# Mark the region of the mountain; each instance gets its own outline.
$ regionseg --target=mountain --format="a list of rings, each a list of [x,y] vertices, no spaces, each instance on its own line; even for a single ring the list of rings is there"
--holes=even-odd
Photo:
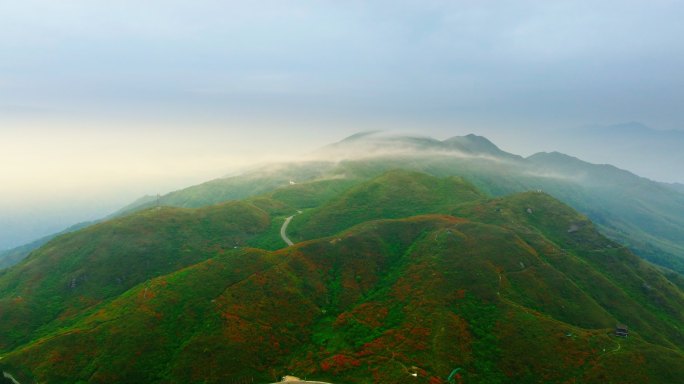
[[[151,208],[57,238],[0,276],[0,303],[13,303],[0,309],[3,342],[0,366],[22,382],[147,382],[268,383],[287,373],[335,383],[444,383],[455,369],[456,381],[478,383],[562,383],[566,382],[675,383],[684,373],[684,277],[649,264],[619,244],[602,236],[589,219],[546,193],[534,191],[489,198],[460,177],[438,177],[406,170],[391,170],[351,186],[339,184],[340,179],[299,183],[241,201],[195,209]],[[305,211],[292,220],[309,239],[287,248],[271,251],[242,246],[263,236],[301,207]],[[612,332],[618,322],[629,326],[629,337],[619,338]],[[17,333],[25,326],[19,319],[36,325],[30,335]],[[289,189],[311,192],[301,202]]]
[[[553,173],[576,180],[571,183],[548,184],[544,186],[545,190],[572,205],[577,209],[588,214],[594,221],[601,225],[606,234],[630,246],[643,256],[663,265],[681,270],[681,257],[683,248],[682,235],[684,228],[684,196],[660,184],[608,165],[592,165],[575,158],[558,153],[541,153],[527,159],[536,165],[536,171],[540,173]]]
[[[684,184],[678,183],[674,183],[670,184],[668,183],[664,183],[664,185],[675,190],[679,192],[684,193]]]
[[[218,179],[184,189],[156,198],[143,199],[119,211],[119,215],[159,205],[183,207],[201,207],[225,201],[241,199],[262,194],[311,181],[326,181],[334,192],[373,178],[389,170],[401,168],[441,177],[456,176],[467,180],[488,196],[499,196],[531,190],[543,190],[585,214],[599,225],[599,229],[610,238],[626,244],[640,256],[665,267],[684,273],[684,195],[677,186],[657,183],[612,166],[592,164],[558,152],[536,154],[526,158],[507,153],[485,138],[474,135],[455,137],[442,141],[431,138],[390,135],[374,132],[368,132],[355,135],[310,154],[308,161],[265,165],[236,176]],[[293,230],[297,230],[297,223],[293,222]]]
[[[59,234],[50,235],[39,239],[21,246],[6,250],[0,252],[0,269],[9,267],[19,262],[29,255],[31,251],[39,248],[53,238],[57,236],[62,233],[57,233]]]
[[[312,154],[312,156],[336,160],[365,159],[383,157],[419,156],[446,155],[468,158],[472,157],[483,158],[499,158],[513,160],[521,159],[520,156],[510,154],[500,149],[486,138],[472,134],[464,136],[457,136],[442,141],[428,137],[403,136],[387,134],[380,132],[364,132],[349,137],[338,142],[324,147]]]
[[[449,207],[466,202],[486,198],[474,186],[457,177],[438,179],[423,173],[400,170],[392,170],[350,189],[329,201],[319,208],[311,210],[296,218],[289,227],[292,238],[303,240],[332,235],[344,229],[370,220],[407,217],[423,214],[445,212]]]
[[[88,227],[82,230],[60,236],[50,241],[13,268],[0,271],[0,349],[9,349],[36,337],[47,329],[64,326],[73,314],[123,293],[128,289],[149,279],[196,263],[214,255],[217,249],[227,249],[244,245],[246,241],[267,230],[270,225],[269,214],[251,203],[233,202],[205,209],[191,210],[167,207],[155,208]]]
[[[627,243],[633,251],[649,260],[684,273],[684,200],[682,194],[660,184],[609,165],[596,165],[559,153],[541,153],[525,158],[506,153],[484,138],[471,135],[441,141],[429,138],[385,135],[371,132],[353,136],[323,149],[317,156],[336,159],[328,162],[314,161],[308,173],[309,162],[298,163],[291,168],[299,173],[298,181],[318,179],[344,179],[352,183],[369,179],[391,169],[400,168],[422,172],[441,177],[456,176],[466,179],[487,195],[498,196],[532,190],[543,190],[587,215],[599,225],[604,234],[618,241]],[[221,189],[221,183],[235,183],[242,186],[240,190],[259,192],[262,185],[268,177],[259,178],[259,172],[269,176],[268,168],[261,171],[225,180],[220,180],[174,193],[174,201],[183,201],[183,206],[200,206],[205,199],[194,196],[214,195],[213,189]],[[286,185],[289,177],[280,176],[280,186]],[[280,164],[279,169],[288,168]]]
[[[278,233],[285,216],[319,204],[348,188],[346,180],[323,180],[293,185],[242,201],[235,201],[194,209],[161,206],[146,209],[101,222],[78,231],[61,235],[49,241],[15,267],[0,271],[0,349],[7,349],[37,337],[49,329],[64,327],[70,319],[70,315],[108,300],[147,280],[185,267],[207,259],[221,252],[251,246],[267,249],[277,249],[285,247]]]
[[[684,130],[657,130],[637,122],[628,122],[619,124],[586,126],[575,130],[564,131],[556,136],[556,150],[574,155],[594,163],[609,163],[653,180],[668,182],[684,182],[684,177],[681,172],[681,168],[684,163],[684,153],[680,150],[684,145]]]
[[[140,209],[147,208],[157,205],[162,205],[192,208],[201,207],[231,200],[236,200],[269,192],[286,185],[291,181],[295,182],[304,180],[309,181],[322,178],[330,168],[330,163],[319,161],[310,161],[302,163],[271,164],[259,167],[243,174],[231,177],[216,179],[164,195],[157,199],[142,199],[117,213],[122,214]]]
[[[34,250],[39,248],[54,238],[61,235],[76,231],[99,222],[97,221],[90,221],[88,222],[84,222],[73,225],[66,229],[57,233],[43,237],[27,244],[4,251],[0,251],[0,269],[8,267],[18,263],[29,255]]]

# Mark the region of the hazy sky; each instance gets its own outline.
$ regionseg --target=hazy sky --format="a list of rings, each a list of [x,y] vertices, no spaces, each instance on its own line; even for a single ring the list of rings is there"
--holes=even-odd
[[[0,231],[25,226],[31,233],[20,239],[0,237],[0,249],[81,219],[98,217],[142,194],[164,192],[224,174],[246,163],[290,156],[365,129],[408,130],[441,138],[472,132],[503,138],[536,131],[529,141],[496,142],[503,148],[523,154],[555,148],[539,139],[541,131],[570,129],[581,125],[639,121],[659,129],[684,129],[684,1],[483,1],[324,1],[207,1],[0,0]],[[21,221],[29,214],[43,220]]]

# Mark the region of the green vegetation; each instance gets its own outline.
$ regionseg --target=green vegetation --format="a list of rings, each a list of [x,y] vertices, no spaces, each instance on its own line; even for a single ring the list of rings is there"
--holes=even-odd
[[[347,178],[347,186],[376,177],[387,171],[400,168],[429,174],[440,177],[453,176],[463,177],[489,196],[502,196],[514,193],[540,189],[585,214],[598,225],[603,234],[627,246],[641,256],[657,264],[684,273],[684,245],[681,234],[684,230],[684,194],[675,186],[657,183],[607,165],[595,165],[558,153],[540,153],[525,159],[502,151],[485,138],[471,135],[440,141],[427,138],[398,137],[378,139],[369,134],[341,141],[330,147],[335,151],[355,153],[369,145],[373,148],[402,148],[400,154],[375,157],[361,160],[346,160],[338,163],[330,162],[297,163],[264,168],[236,177],[217,180],[176,192],[162,197],[162,204],[186,207],[194,207],[266,193],[286,185],[289,180],[304,181]],[[297,231],[298,223],[293,222],[293,231]],[[302,233],[303,238],[312,238],[306,233]]]
[[[489,199],[464,179],[398,170],[372,176],[378,169],[371,163],[365,176],[318,180],[283,186],[247,200],[193,209],[162,207],[145,210],[54,239],[18,265],[0,274],[0,366],[23,382],[73,383],[78,382],[214,383],[273,382],[286,373],[338,383],[443,383],[456,367],[456,383],[566,383],[570,382],[669,383],[684,375],[684,277],[646,263],[623,246],[602,236],[590,220],[544,192],[527,192]],[[282,221],[299,210],[290,233],[307,240],[287,249],[278,237]],[[630,326],[630,336],[620,339],[611,333],[617,322]]]
[[[324,162],[308,162],[304,163],[279,164],[261,167],[257,168],[238,176],[217,179],[201,184],[170,193],[161,197],[158,203],[162,205],[191,208],[207,206],[231,200],[237,200],[271,192],[276,189],[288,185],[290,181],[300,182],[317,180],[327,175],[331,164]],[[157,204],[156,199],[141,199],[141,200],[123,209],[120,213],[126,213],[144,208],[151,207]]]
[[[203,207],[222,202],[262,196],[278,201],[294,209],[319,207],[348,189],[396,169],[411,170],[439,177],[455,176],[466,180],[488,196],[502,196],[533,190],[542,190],[588,216],[606,236],[624,245],[643,258],[679,273],[684,273],[684,198],[680,186],[653,182],[608,165],[595,165],[558,153],[541,153],[525,158],[506,153],[483,137],[469,135],[441,141],[429,138],[403,137],[376,137],[372,133],[354,136],[324,148],[321,158],[346,159],[341,161],[315,161],[279,164],[255,168],[240,175],[218,179],[167,194],[159,199],[146,197],[121,210],[120,215],[156,206]],[[15,264],[42,243],[35,244],[0,254],[0,267]],[[293,237],[305,239],[316,238],[303,216],[292,222]],[[337,225],[325,222],[327,233],[331,233],[364,219],[364,215],[357,215],[354,220]],[[255,245],[275,250],[277,237],[272,236],[270,240],[256,241]],[[410,204],[388,210],[400,217],[411,212]],[[439,204],[427,205],[414,208],[415,213],[435,212]],[[359,159],[357,154],[370,155],[376,150],[386,151],[384,155]],[[366,214],[366,218],[383,218],[384,212],[377,211]],[[330,204],[327,218],[344,219],[335,215]],[[414,197],[419,190],[406,190]],[[292,212],[274,214],[289,216]],[[326,215],[319,211],[321,221]]]
[[[89,227],[83,230],[61,236],[49,242],[16,267],[0,272],[0,348],[7,349],[59,328],[73,321],[75,315],[154,277],[166,274],[207,259],[225,250],[244,245],[247,240],[268,228],[269,218],[267,213],[251,204],[235,202],[197,210],[164,207],[151,209]]]
[[[294,239],[309,239],[331,235],[357,224],[376,219],[398,218],[430,213],[446,212],[448,207],[484,198],[484,196],[471,185],[459,178],[455,177],[440,179],[421,173],[402,170],[392,170],[352,188],[321,207],[307,212],[293,221],[290,232]]]

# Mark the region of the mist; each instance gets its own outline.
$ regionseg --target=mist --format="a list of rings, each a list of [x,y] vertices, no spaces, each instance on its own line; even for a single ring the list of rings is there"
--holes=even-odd
[[[684,128],[684,46],[683,3],[668,1],[554,1],[450,2],[440,1],[344,2],[298,0],[286,3],[270,0],[249,2],[175,1],[118,2],[29,0],[1,3],[0,56],[0,249],[13,246],[79,221],[100,217],[143,195],[163,193],[242,170],[252,164],[294,159],[355,133],[370,130],[416,133],[441,139],[473,133],[488,137],[503,150],[525,156],[541,151],[561,150],[591,161],[612,163],[660,181],[683,182],[678,161],[647,155],[631,163],[623,149],[609,151],[566,140],[582,127],[639,121],[657,132]],[[675,164],[652,173],[652,164]],[[648,151],[659,152],[657,144]]]
[[[256,164],[289,160],[299,151],[307,151],[307,146],[295,145],[294,140],[283,139],[280,135],[268,133],[256,125],[244,130],[221,129],[209,126],[193,130],[170,126],[143,126],[132,124],[103,129],[104,124],[98,124],[95,130],[91,124],[73,124],[68,126],[54,123],[50,125],[21,125],[14,129],[4,129],[0,149],[0,162],[3,166],[0,195],[0,249],[13,247],[62,230],[75,223],[98,219],[110,214],[144,195],[164,194],[185,187],[239,172]],[[259,140],[269,134],[273,140]]]

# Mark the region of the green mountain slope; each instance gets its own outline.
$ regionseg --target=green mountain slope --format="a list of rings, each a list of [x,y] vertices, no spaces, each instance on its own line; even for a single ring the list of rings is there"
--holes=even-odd
[[[192,208],[207,206],[226,201],[243,199],[252,196],[264,194],[287,185],[291,182],[313,181],[323,177],[330,168],[330,162],[311,161],[309,162],[295,163],[273,164],[260,167],[236,176],[216,179],[194,186],[175,191],[160,197],[158,202],[154,199],[144,199],[123,209],[119,214],[123,214],[143,208],[151,207],[157,204],[169,206]]]
[[[366,174],[372,177],[387,170],[396,168],[411,169],[441,177],[450,176],[461,176],[491,197],[532,190],[543,190],[583,213],[597,223],[604,234],[628,246],[642,257],[661,265],[684,273],[684,196],[673,188],[637,176],[611,166],[590,164],[570,156],[557,153],[542,153],[523,159],[499,150],[496,146],[484,138],[471,135],[438,142],[429,149],[421,148],[392,155],[341,162],[340,167],[353,170],[354,174]],[[471,143],[471,150],[456,149],[454,153],[444,152],[444,143],[450,142]],[[392,138],[392,144],[400,139]],[[368,139],[377,144],[377,140]]]
[[[527,160],[536,166],[538,172],[554,172],[565,175],[577,185],[572,192],[561,183],[544,186],[545,190],[579,210],[585,212],[598,224],[602,227],[607,235],[639,251],[641,255],[657,263],[682,271],[684,250],[684,196],[662,185],[607,165],[592,165],[572,157],[556,153],[546,154],[536,154]]]
[[[569,383],[672,383],[684,374],[684,295],[679,274],[667,275],[600,234],[588,219],[545,193],[531,192],[486,200],[469,184],[454,178],[441,178],[395,170],[352,189],[342,188],[337,198],[318,197],[310,218],[329,217],[336,211],[335,221],[355,226],[330,236],[311,240],[274,252],[229,247],[236,238],[209,247],[201,260],[129,286],[111,299],[64,314],[60,324],[35,333],[33,340],[2,356],[1,367],[19,378],[41,382],[203,382],[214,383],[273,382],[285,373],[338,383],[442,383],[456,367],[459,381],[477,383]],[[293,208],[272,197],[286,191],[277,191],[268,197],[198,210],[178,210],[195,219],[182,226],[193,235],[180,243],[209,244],[215,227],[227,217],[252,218],[231,221],[240,241],[268,227],[268,212]],[[178,223],[176,215],[157,217],[153,209],[128,220]],[[375,207],[380,215],[412,216],[402,219],[369,221],[363,212]],[[611,334],[617,322],[630,326],[630,336],[622,339]],[[22,265],[51,257],[62,245],[35,254]],[[406,201],[405,194],[391,192],[399,184],[422,199]],[[216,218],[215,224],[198,231],[202,215]],[[31,291],[24,286],[27,301],[44,289],[38,284]],[[443,214],[413,216],[424,207]],[[386,211],[413,201],[414,207]],[[52,268],[62,268],[68,260],[60,259]],[[116,220],[122,232],[129,223]],[[231,214],[218,214],[231,206]],[[25,281],[3,277],[0,281]]]
[[[353,136],[324,148],[319,153],[321,158],[335,160],[309,163],[281,164],[274,173],[265,169],[233,178],[221,179],[174,193],[162,198],[165,204],[184,206],[196,206],[263,193],[287,184],[289,179],[304,180],[342,177],[359,182],[373,178],[389,170],[400,168],[422,172],[441,177],[450,176],[463,177],[489,196],[501,196],[518,192],[541,189],[587,215],[600,226],[602,232],[613,239],[627,244],[633,251],[655,263],[684,273],[684,196],[672,187],[648,180],[611,166],[590,164],[569,156],[557,153],[541,153],[525,159],[501,150],[485,138],[474,135],[453,138],[442,141],[429,138],[379,135],[371,132]]]
[[[642,333],[665,345],[680,349],[684,343],[684,335],[680,325],[684,320],[684,313],[680,308],[684,297],[676,274],[671,280],[657,268],[631,253],[627,248],[600,235],[592,223],[585,217],[546,194],[530,192],[492,200],[483,205],[461,206],[454,213],[482,222],[497,225],[516,232],[526,243],[536,249],[549,249],[542,255],[548,264],[560,271],[586,293],[590,293],[593,301],[609,311],[619,319],[629,318],[638,323]],[[565,309],[558,297],[552,301],[546,301],[546,311],[558,311],[574,317],[572,323],[580,323],[591,318],[591,312],[585,310],[591,306],[585,305],[583,311]],[[551,292],[547,289],[535,289],[525,293],[526,298]],[[656,318],[667,321],[661,328],[655,326],[659,322]],[[571,298],[566,304],[571,306],[576,300]]]
[[[0,349],[8,349],[70,321],[72,315],[124,292],[128,289],[153,277],[168,273],[209,258],[222,250],[244,245],[246,241],[267,229],[270,224],[269,215],[252,204],[235,202],[198,210],[162,207],[155,208],[92,226],[83,230],[61,236],[49,242],[16,267],[0,272]]]
[[[310,239],[331,235],[357,224],[374,219],[407,217],[421,214],[445,212],[448,207],[484,198],[483,194],[474,187],[460,178],[454,177],[439,179],[423,173],[400,170],[392,170],[370,180],[357,185],[323,205],[296,218],[290,226],[290,235],[296,239]]]
[[[29,255],[33,251],[39,248],[53,239],[58,236],[78,230],[97,223],[95,220],[91,222],[84,222],[76,224],[60,232],[50,235],[41,238],[24,245],[3,251],[0,251],[0,269],[9,267],[18,263]]]
[[[278,234],[284,217],[302,209],[319,205],[348,188],[349,180],[335,179],[286,186],[243,202],[232,202],[196,209],[165,207],[152,208],[98,224],[76,232],[56,237],[14,268],[0,271],[0,350],[8,349],[28,340],[69,323],[74,315],[116,296],[133,286],[154,277],[171,272],[214,256],[218,253],[246,246],[255,246],[267,249],[278,249],[286,246]]]
[[[161,196],[158,204],[182,207],[201,207],[225,201],[241,199],[287,189],[293,180],[298,185],[326,181],[333,187],[329,194],[304,204],[308,191],[290,192],[289,199],[296,205],[311,207],[317,206],[345,188],[367,181],[393,169],[413,170],[441,177],[456,176],[466,179],[488,196],[501,196],[513,193],[541,189],[583,213],[593,220],[605,235],[627,245],[639,255],[658,264],[684,274],[684,195],[674,186],[650,181],[610,166],[590,164],[575,158],[557,153],[541,153],[525,159],[505,152],[485,138],[474,135],[455,137],[441,141],[431,138],[382,135],[371,132],[356,135],[326,147],[313,156],[323,160],[263,166],[236,176],[219,179]],[[156,199],[142,199],[119,212],[123,214],[155,206]],[[277,237],[258,244],[274,250]],[[34,248],[30,247],[13,256],[11,262],[17,261]],[[298,230],[297,218],[293,223],[293,231]]]

